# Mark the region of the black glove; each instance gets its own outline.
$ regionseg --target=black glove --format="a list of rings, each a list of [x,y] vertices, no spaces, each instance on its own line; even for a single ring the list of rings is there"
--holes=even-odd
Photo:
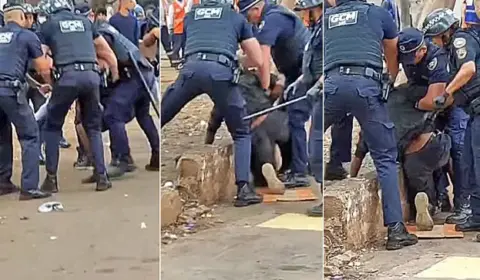
[[[434,105],[437,110],[439,109],[443,109],[445,106],[446,102],[449,97],[449,94],[445,92],[444,93],[442,96],[438,96],[434,98]]]

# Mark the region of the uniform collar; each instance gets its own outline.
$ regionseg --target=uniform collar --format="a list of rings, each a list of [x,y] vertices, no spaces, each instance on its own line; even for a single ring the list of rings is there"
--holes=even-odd
[[[22,28],[18,23],[14,22],[7,22],[9,23],[5,24],[5,27],[10,27],[18,29],[22,29]]]

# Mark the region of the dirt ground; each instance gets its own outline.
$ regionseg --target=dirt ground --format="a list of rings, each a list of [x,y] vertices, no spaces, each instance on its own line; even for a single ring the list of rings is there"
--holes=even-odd
[[[62,149],[59,173],[59,184],[60,192],[50,199],[20,202],[17,195],[0,197],[0,270],[4,278],[20,280],[41,279],[57,280],[110,279],[114,280],[151,279],[159,279],[159,206],[159,174],[155,172],[146,172],[143,167],[148,163],[150,155],[147,141],[136,122],[131,123],[128,127],[131,149],[139,169],[124,180],[114,181],[112,190],[100,193],[94,192],[94,185],[80,185],[80,179],[91,174],[87,171],[77,171],[72,167],[76,157],[75,147],[76,143],[72,118],[68,119],[65,136],[73,146],[69,149]],[[37,208],[45,201],[60,201],[65,208],[65,212],[38,213]],[[16,158],[13,181],[19,184],[19,173],[21,169]],[[108,143],[104,143],[106,152],[106,158],[109,162]],[[17,144],[16,151],[17,159],[19,150]],[[43,167],[40,178],[44,178]]]

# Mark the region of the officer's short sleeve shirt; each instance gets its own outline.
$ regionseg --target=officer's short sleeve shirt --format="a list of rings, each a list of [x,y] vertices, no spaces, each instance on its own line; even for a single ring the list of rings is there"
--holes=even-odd
[[[464,64],[471,61],[475,62],[477,55],[480,50],[478,48],[478,44],[476,40],[470,35],[466,33],[462,32],[460,33],[455,33],[452,39],[452,45],[451,47],[453,52],[452,55],[452,61],[454,64],[456,69],[458,69]]]
[[[258,26],[256,37],[261,45],[267,45],[265,46],[275,47],[277,40],[285,38],[286,39],[294,36],[294,31],[295,23],[293,19],[285,15],[278,13],[271,13],[265,15],[262,22]]]
[[[398,35],[397,27],[393,19],[389,13],[384,9],[380,7],[376,6],[372,6],[369,10],[368,15],[370,25],[372,29],[380,35],[382,39],[395,39]],[[380,21],[380,24],[377,22]]]
[[[29,59],[35,59],[40,57],[43,56],[43,53],[40,40],[37,36],[36,34],[31,31],[27,30],[22,30],[22,31],[19,36],[20,36],[20,40],[26,44],[27,50],[28,51]]]
[[[436,55],[428,61],[425,62],[426,66],[425,65],[428,78],[428,83],[429,85],[437,83],[446,83],[449,81],[450,77],[448,66],[448,57],[446,52],[442,51]]]
[[[246,21],[245,17],[239,14],[234,15],[234,20],[236,28],[239,43],[240,42],[254,37],[252,25]]]

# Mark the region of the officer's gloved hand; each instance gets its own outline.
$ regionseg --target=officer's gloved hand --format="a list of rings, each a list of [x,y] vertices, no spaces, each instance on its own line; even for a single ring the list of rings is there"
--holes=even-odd
[[[288,100],[288,97],[294,95],[297,89],[303,82],[302,76],[300,76],[297,80],[289,85],[284,91],[284,97],[283,95],[284,100]]]
[[[317,83],[309,89],[306,94],[308,99],[313,102],[313,101],[317,101],[322,95],[323,86],[321,83]]]
[[[434,100],[434,105],[437,110],[445,108],[446,106],[447,99],[449,98],[449,94],[445,92],[443,95],[435,97]]]

